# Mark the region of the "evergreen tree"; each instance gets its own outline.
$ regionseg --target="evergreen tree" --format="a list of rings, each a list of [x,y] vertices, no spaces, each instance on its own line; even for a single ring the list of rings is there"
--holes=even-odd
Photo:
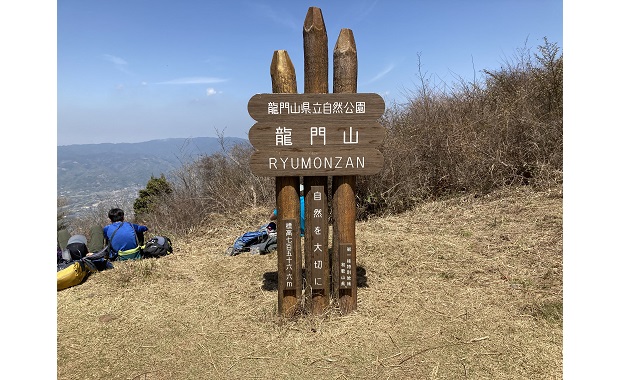
[[[139,191],[139,195],[134,202],[133,208],[135,215],[149,214],[153,211],[159,198],[165,195],[173,193],[172,187],[163,174],[158,179],[152,175],[147,183],[146,188]]]

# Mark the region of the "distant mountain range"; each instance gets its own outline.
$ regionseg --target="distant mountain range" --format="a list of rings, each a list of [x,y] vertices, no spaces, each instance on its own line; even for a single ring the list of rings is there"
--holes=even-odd
[[[77,144],[57,147],[57,196],[65,202],[64,211],[68,216],[74,216],[99,207],[102,203],[130,205],[138,195],[138,190],[143,189],[152,175],[158,178],[162,173],[170,180],[174,171],[203,156],[222,151],[221,141],[217,138],[209,137],[198,137],[196,138],[173,138],[134,143]],[[247,139],[224,137],[223,143],[227,150],[235,144],[249,144]]]

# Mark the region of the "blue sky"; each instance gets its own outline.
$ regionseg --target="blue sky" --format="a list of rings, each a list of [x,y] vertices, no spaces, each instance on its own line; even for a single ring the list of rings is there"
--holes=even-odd
[[[270,63],[275,50],[286,50],[295,66],[299,92],[303,92],[303,23],[309,7],[316,6],[322,10],[328,36],[330,88],[332,92],[332,53],[340,30],[347,27],[353,31],[358,51],[358,92],[374,92],[380,94],[389,106],[393,102],[403,103],[412,95],[419,81],[419,56],[422,71],[436,81],[452,84],[459,76],[471,81],[483,69],[494,69],[524,46],[534,48],[543,42],[543,36],[563,47],[563,4],[560,0],[417,1],[352,0],[340,1],[207,1],[119,0],[103,1],[81,0],[58,0],[57,7],[57,145],[111,142],[137,142],[160,138],[214,136],[220,131],[226,136],[247,138],[247,132],[254,122],[247,113],[247,102],[254,94],[271,92]]]

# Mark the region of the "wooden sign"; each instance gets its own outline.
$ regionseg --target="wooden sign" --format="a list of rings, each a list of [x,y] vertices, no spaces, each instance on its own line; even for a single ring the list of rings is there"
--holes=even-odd
[[[352,289],[353,282],[357,283],[356,282],[356,269],[354,263],[356,263],[356,259],[352,252],[354,252],[352,244],[340,244],[339,257],[339,266],[338,270],[339,276],[338,283],[340,289]]]
[[[257,150],[250,159],[250,168],[255,175],[279,177],[284,176],[339,176],[376,174],[382,169],[384,161],[383,155],[376,149],[384,140],[387,131],[376,120],[383,115],[385,108],[384,100],[376,93],[337,93],[329,94],[309,93],[303,94],[285,93],[255,94],[248,103],[248,110],[253,119],[259,121],[250,129],[249,136],[250,142]]]
[[[386,129],[377,121],[327,121],[319,123],[310,122],[306,124],[295,122],[286,123],[268,122],[258,122],[249,130],[249,141],[256,150],[273,150],[287,148],[316,148],[320,150],[327,150],[334,151],[340,147],[356,148],[377,147],[382,144],[386,136]]]
[[[311,262],[304,263],[309,266],[309,283],[313,289],[324,289],[324,287],[329,285],[328,275],[329,271],[328,252],[328,213],[326,191],[325,186],[313,186],[310,191],[307,206],[310,215],[307,215],[308,225],[308,233],[310,237],[309,241],[311,245],[310,254]]]
[[[356,150],[352,148],[345,148],[339,147],[333,151],[329,150],[294,149],[289,150],[259,151],[254,152],[250,159],[250,169],[255,175],[272,177],[287,176],[335,176],[358,175],[370,175],[378,173],[384,165],[384,158],[381,152],[376,149],[369,148]]]
[[[300,275],[298,279],[299,270],[298,266],[302,266],[301,259],[298,263],[296,259],[299,255],[297,253],[298,242],[300,238],[300,225],[297,219],[278,220],[277,229],[278,252],[281,253],[278,264],[279,268],[278,273],[278,281],[283,283],[283,289],[291,290],[301,286],[302,280]]]
[[[308,123],[313,122],[352,120],[373,121],[381,117],[385,110],[385,102],[380,95],[373,93],[346,93],[318,94],[314,93],[296,94],[288,93],[284,94],[275,93],[271,94],[256,94],[248,101],[248,112],[255,121],[294,122]]]
[[[345,314],[357,309],[355,228],[356,210],[355,197],[356,175],[378,174],[384,164],[384,158],[377,148],[384,140],[386,130],[377,122],[385,110],[385,101],[376,93],[357,93],[357,58],[355,41],[351,30],[342,28],[334,50],[334,63],[333,94],[328,91],[328,39],[320,8],[310,6],[303,27],[304,49],[304,94],[298,94],[294,66],[285,50],[275,50],[270,69],[273,94],[256,94],[248,101],[248,112],[257,123],[249,130],[250,143],[258,150],[250,158],[250,169],[255,175],[276,177],[276,199],[278,210],[278,310],[282,316],[294,316],[299,310],[300,298],[305,295],[313,313],[322,315],[329,308],[330,284],[334,290],[341,312]],[[297,191],[300,181],[300,176],[304,176],[304,185],[307,189],[305,217],[305,243],[306,293],[302,289],[301,255],[298,219],[300,210]],[[333,242],[331,263],[329,255],[327,235],[318,235],[318,228],[328,232],[327,217],[317,220],[318,211],[327,216],[328,201],[325,195],[328,188],[328,176],[332,176]],[[330,277],[331,265],[335,273]],[[316,199],[318,192],[323,196]]]

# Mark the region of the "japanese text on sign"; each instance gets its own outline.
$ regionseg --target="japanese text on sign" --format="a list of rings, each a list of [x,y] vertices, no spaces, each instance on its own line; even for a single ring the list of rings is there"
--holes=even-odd
[[[293,146],[292,133],[292,128],[282,127],[277,127],[275,131],[275,146]],[[310,146],[317,145],[318,141],[321,145],[326,145],[326,127],[310,127]],[[359,144],[359,130],[353,130],[353,127],[349,127],[343,131],[343,145],[352,144]]]
[[[256,94],[248,101],[248,112],[255,121],[307,121],[336,121],[343,120],[366,121],[376,121],[382,116],[385,110],[385,101],[379,94],[371,93],[293,94],[279,93],[272,94]]]
[[[296,262],[296,258],[295,254],[296,250],[294,239],[299,239],[299,233],[295,235],[296,220],[292,219],[281,221],[282,231],[278,231],[284,236],[282,236],[284,256],[284,269],[285,279],[279,279],[279,281],[285,281],[285,289],[295,289],[297,283],[300,279],[296,279],[296,266],[301,264]]]
[[[326,205],[325,186],[313,186],[308,197],[312,196],[312,202],[309,202],[309,207],[307,212],[311,213],[310,224],[306,226],[310,229],[311,243],[313,261],[311,270],[312,272],[312,283],[311,285],[313,289],[323,289],[325,285],[324,277],[329,266],[324,264],[324,260],[327,260],[328,243],[328,219]]]
[[[340,270],[339,285],[340,289],[351,289],[355,271],[354,264],[352,258],[352,245],[346,244],[342,244],[339,255],[340,255],[339,270]]]
[[[363,101],[358,101],[356,102],[332,102],[317,103],[304,102],[300,103],[294,102],[268,102],[267,107],[267,114],[270,115],[295,114],[364,114],[366,111],[366,103]]]

